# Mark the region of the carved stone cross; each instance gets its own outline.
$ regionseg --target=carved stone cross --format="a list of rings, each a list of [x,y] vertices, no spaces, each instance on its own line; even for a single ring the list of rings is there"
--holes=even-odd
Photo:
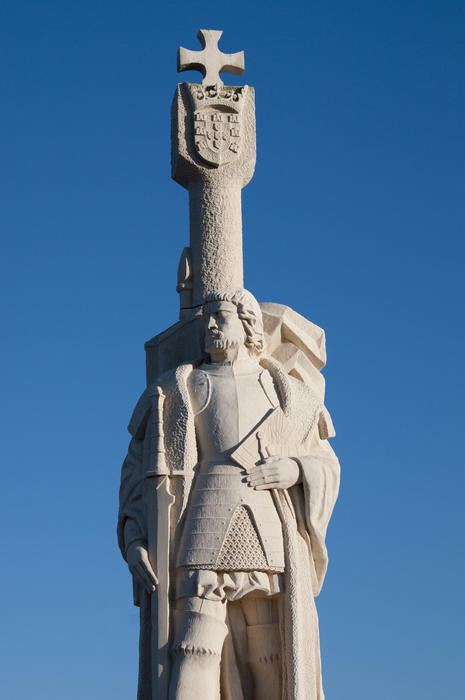
[[[191,70],[197,70],[201,72],[204,77],[202,84],[204,86],[211,86],[216,85],[220,87],[224,84],[218,74],[222,71],[231,73],[241,76],[244,70],[244,52],[242,51],[232,54],[226,54],[221,52],[218,48],[218,42],[222,34],[222,30],[210,30],[200,29],[197,35],[203,49],[202,51],[191,51],[179,46],[178,53],[178,71]]]

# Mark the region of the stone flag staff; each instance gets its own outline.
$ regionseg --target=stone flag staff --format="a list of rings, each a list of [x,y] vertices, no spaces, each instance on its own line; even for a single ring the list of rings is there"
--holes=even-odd
[[[327,568],[326,531],[339,489],[339,463],[328,441],[335,433],[324,402],[324,381],[321,372],[326,360],[324,331],[288,307],[274,303],[260,303],[243,287],[241,189],[252,179],[255,162],[254,90],[248,86],[224,86],[218,74],[225,70],[240,76],[244,65],[243,53],[222,54],[217,46],[221,31],[199,30],[203,52],[179,50],[178,69],[196,68],[205,76],[202,84],[178,84],[172,110],[172,177],[189,191],[190,245],[182,250],[176,287],[180,297],[180,320],[146,343],[147,385],[135,408],[129,424],[131,442],[122,468],[118,525],[119,546],[133,576],[135,604],[140,607],[139,700],[323,700],[318,624],[314,599],[321,589]]]

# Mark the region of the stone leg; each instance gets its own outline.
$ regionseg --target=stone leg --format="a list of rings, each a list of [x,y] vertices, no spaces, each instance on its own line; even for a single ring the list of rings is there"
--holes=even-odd
[[[253,676],[255,689],[254,700],[282,700],[282,663],[281,642],[279,626],[279,598],[248,596],[241,601],[243,611],[247,626],[248,652],[249,663]]]
[[[226,602],[208,600],[194,597],[179,599],[174,610],[175,634],[172,650],[173,659],[170,685],[169,700],[219,700],[221,652],[228,629],[225,623],[226,611]]]

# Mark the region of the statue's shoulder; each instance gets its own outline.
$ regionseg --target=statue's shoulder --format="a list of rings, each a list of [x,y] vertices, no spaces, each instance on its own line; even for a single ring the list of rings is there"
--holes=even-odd
[[[211,385],[208,373],[204,370],[203,364],[197,367],[194,367],[187,377],[187,386],[189,395],[194,413],[196,415],[205,409],[209,401],[211,393]]]
[[[152,407],[152,400],[155,394],[161,389],[164,393],[169,395],[179,390],[180,385],[186,385],[189,376],[195,367],[192,363],[183,363],[177,367],[166,371],[147,386],[141,395],[137,402],[131,417],[128,427],[130,434],[137,439],[143,439],[147,423],[148,417]]]
[[[128,425],[128,430],[132,437],[141,440],[143,439],[145,432],[147,421],[151,406],[149,387],[149,385],[143,392],[137,402]]]
[[[335,432],[331,417],[322,400],[313,387],[300,379],[286,372],[285,367],[273,357],[262,358],[261,365],[266,368],[271,375],[279,396],[281,406],[285,414],[293,420],[296,424],[300,422],[303,426],[317,424],[321,440],[334,437]]]
[[[298,400],[302,399],[305,400],[311,397],[313,401],[320,403],[320,400],[313,388],[300,377],[293,376],[284,364],[272,357],[268,356],[264,356],[259,363],[265,370],[264,376],[269,376],[278,390],[281,400],[285,401],[290,399],[291,395]]]

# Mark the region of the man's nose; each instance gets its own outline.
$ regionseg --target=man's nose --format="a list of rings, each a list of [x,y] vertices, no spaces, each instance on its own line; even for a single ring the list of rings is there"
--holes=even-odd
[[[216,320],[213,315],[210,315],[208,321],[208,329],[215,327],[216,327]]]

